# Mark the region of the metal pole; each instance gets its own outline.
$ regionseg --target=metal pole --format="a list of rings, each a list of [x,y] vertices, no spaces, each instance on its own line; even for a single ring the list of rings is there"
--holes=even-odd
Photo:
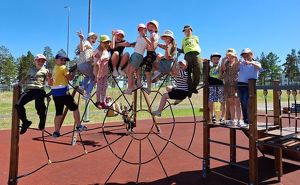
[[[89,0],[89,4],[88,15],[88,33],[91,32],[91,20],[92,6],[92,0]]]
[[[69,50],[70,36],[70,7],[68,6],[63,7],[66,8],[68,10],[67,23],[67,58],[69,56],[68,53],[69,55]],[[69,66],[69,61],[67,64],[68,68]]]

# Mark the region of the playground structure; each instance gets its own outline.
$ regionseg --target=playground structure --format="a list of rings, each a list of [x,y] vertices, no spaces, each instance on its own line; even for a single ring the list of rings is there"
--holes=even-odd
[[[191,124],[203,124],[203,156],[197,155],[189,151],[189,146],[187,149],[181,148],[183,151],[187,152],[203,161],[203,178],[208,177],[210,170],[210,160],[216,160],[248,170],[249,174],[249,184],[259,184],[258,163],[258,152],[266,153],[271,148],[274,152],[269,155],[274,155],[275,169],[279,181],[283,174],[282,159],[284,154],[289,155],[289,157],[299,161],[300,145],[300,138],[298,124],[299,119],[297,111],[293,114],[290,112],[286,115],[281,114],[281,107],[282,91],[286,89],[288,98],[288,108],[293,100],[297,105],[297,93],[300,89],[298,86],[279,86],[278,82],[274,82],[273,86],[256,86],[256,80],[249,80],[249,91],[250,95],[249,106],[249,127],[241,128],[241,127],[216,124],[210,123],[210,117],[208,105],[208,85],[207,80],[209,68],[209,63],[203,63],[203,86],[200,87],[203,88],[203,118],[197,121],[195,114]],[[16,184],[19,178],[18,171],[19,147],[19,120],[14,106],[20,95],[20,87],[16,86],[14,89],[11,140],[11,153],[9,177],[8,184]],[[134,91],[132,103],[128,102],[131,108],[131,115],[135,123],[138,122],[136,114],[141,111],[150,112],[152,104],[156,97],[151,102],[144,90]],[[210,150],[210,143],[215,143],[225,145],[230,147],[230,161],[226,161],[222,159],[214,157]],[[137,153],[142,153],[141,143],[143,139],[147,139],[151,142],[148,137],[150,132],[160,137],[160,129],[159,125],[170,124],[174,125],[180,123],[175,121],[174,117],[172,122],[158,123],[154,116],[152,118],[153,125],[148,134],[145,138],[133,138],[127,148],[128,149],[132,141],[135,139],[140,143],[140,147]],[[221,141],[211,140],[210,135],[216,127],[221,127],[228,130],[230,135],[230,142],[228,143]],[[237,148],[249,151],[249,165],[245,167],[236,163]],[[140,166],[148,161],[144,162],[140,159],[138,163],[123,160],[127,151],[121,156],[117,155],[110,146],[114,141],[109,141],[104,134],[107,145],[120,161],[107,180],[107,182],[119,165],[122,160],[129,164]],[[236,145],[236,131],[242,131],[249,139],[249,147]],[[265,105],[265,111],[262,115],[257,109],[257,90],[263,90]],[[269,91],[273,91],[273,112],[268,111],[267,96]],[[138,92],[140,92],[140,97],[145,99],[147,109],[143,109],[141,105],[138,110]],[[161,167],[164,169],[163,165],[159,156],[163,151],[158,152],[153,148],[156,154],[156,158],[160,161]],[[76,133],[72,130],[72,139],[71,143],[75,144]],[[163,140],[176,146],[176,144],[170,140],[171,136],[168,138],[162,138]],[[105,117],[101,127],[103,130],[108,127],[105,124]],[[287,128],[283,123],[283,119],[287,119],[289,124]],[[72,94],[74,97],[77,92],[75,87]],[[260,117],[265,118],[263,123],[259,122]],[[191,107],[194,113],[194,108],[191,100],[189,99],[191,103]],[[52,163],[48,154],[48,164]],[[167,106],[172,110],[171,103]],[[82,139],[80,134],[78,134],[82,144]],[[137,184],[139,177],[139,170],[137,176]],[[85,153],[89,153],[83,146]],[[193,136],[190,143],[191,144],[195,136]],[[65,109],[64,116],[68,113]],[[165,170],[164,171],[167,178],[168,176]],[[45,131],[42,134],[43,140]],[[159,89],[158,91],[156,95],[159,95]]]

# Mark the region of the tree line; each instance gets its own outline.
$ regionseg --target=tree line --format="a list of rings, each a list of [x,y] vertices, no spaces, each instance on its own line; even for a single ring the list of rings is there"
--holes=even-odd
[[[270,52],[266,55],[263,51],[260,56],[255,59],[261,62],[263,68],[260,74],[258,81],[259,84],[264,84],[267,82],[275,80],[281,80],[283,74],[288,80],[288,83],[300,83],[300,49],[298,52],[292,48],[291,53],[287,54],[284,62],[282,63],[278,56],[274,52]],[[10,53],[9,49],[2,45],[0,48],[0,85],[10,85],[15,82],[23,78],[26,74],[29,68],[34,65],[34,55],[29,50],[26,54],[16,58]],[[51,70],[54,65],[54,55],[51,48],[47,45],[44,49],[43,54],[47,57],[48,61],[46,67]],[[79,59],[75,57],[70,61],[71,65]],[[66,53],[62,48],[57,53]]]

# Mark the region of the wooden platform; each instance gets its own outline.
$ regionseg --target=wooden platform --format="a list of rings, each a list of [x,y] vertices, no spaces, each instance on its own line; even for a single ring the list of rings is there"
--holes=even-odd
[[[281,129],[277,129],[270,131],[268,131],[267,134],[273,136],[289,137],[293,138],[300,139],[300,127],[297,127],[297,129],[298,133],[295,132],[295,127],[285,127]]]
[[[235,125],[230,125],[226,124],[224,125],[220,124],[220,122],[215,123],[217,124],[209,123],[209,126],[212,128],[217,127],[221,127],[225,128],[241,130],[248,131],[249,129],[249,125],[242,127]],[[262,122],[257,122],[257,130],[260,132],[266,131],[266,123]],[[270,130],[278,129],[280,127],[277,125],[272,124],[274,123],[268,123],[267,127],[270,133]],[[226,123],[230,120],[226,120],[225,123]]]

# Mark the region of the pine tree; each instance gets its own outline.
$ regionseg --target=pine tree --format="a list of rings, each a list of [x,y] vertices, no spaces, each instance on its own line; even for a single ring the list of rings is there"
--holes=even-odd
[[[288,54],[286,58],[286,62],[282,65],[284,68],[284,73],[286,78],[287,76],[288,80],[288,84],[292,83],[293,81],[294,83],[297,78],[298,73],[299,75],[299,71],[298,58],[296,54],[296,50],[294,49],[292,49],[290,54]]]
[[[11,85],[11,83],[15,80],[16,76],[16,65],[13,57],[9,51],[5,46],[0,46],[0,83],[3,84],[7,85]]]

